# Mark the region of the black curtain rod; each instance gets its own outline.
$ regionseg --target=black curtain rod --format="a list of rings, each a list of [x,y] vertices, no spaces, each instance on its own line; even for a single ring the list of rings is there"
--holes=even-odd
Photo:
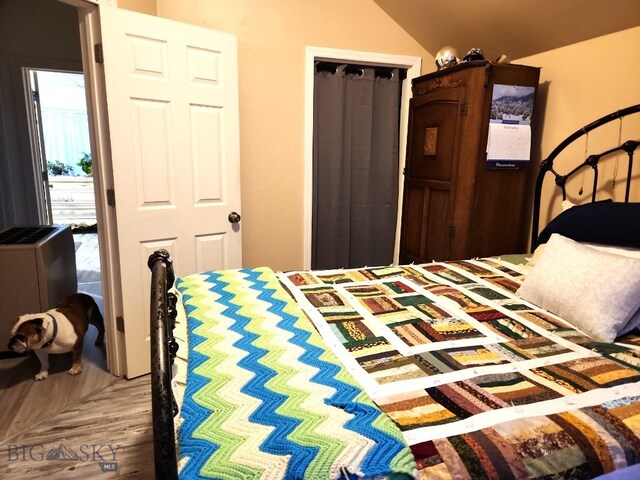
[[[349,74],[362,76],[364,68],[373,68],[375,72],[375,77],[386,78],[392,78],[394,68],[368,65],[351,64],[321,61],[315,62],[315,67],[318,72],[328,72],[332,74],[336,73],[339,66],[346,65],[345,72]],[[400,80],[404,80],[406,77],[406,69],[402,69],[398,68]]]

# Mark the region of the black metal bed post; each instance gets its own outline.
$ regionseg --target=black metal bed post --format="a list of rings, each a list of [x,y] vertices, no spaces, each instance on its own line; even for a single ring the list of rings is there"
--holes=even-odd
[[[559,176],[553,169],[553,161],[564,149],[576,140],[590,131],[614,120],[623,118],[623,117],[640,112],[640,103],[609,114],[602,117],[586,125],[569,136],[556,147],[547,158],[542,161],[535,186],[531,238],[531,247],[532,251],[538,246],[537,241],[539,230],[540,204],[542,187],[546,173],[552,172],[556,178],[556,182],[559,186],[558,179],[563,183],[571,175]],[[630,185],[630,176],[627,180],[627,185]],[[563,191],[564,195],[564,188],[562,185]]]
[[[148,265],[152,272],[151,282],[150,320],[151,354],[152,407],[155,479],[177,479],[177,461],[174,425],[174,402],[171,387],[171,368],[172,360],[169,354],[176,352],[170,352],[169,337],[172,336],[173,322],[175,318],[175,305],[170,305],[168,290],[175,280],[172,263],[169,253],[165,249],[154,252],[149,258]],[[172,309],[173,319],[169,314]]]
[[[623,149],[628,155],[628,162],[627,179],[631,179],[632,175],[634,156],[634,152],[640,145],[640,141],[629,140],[624,144]],[[625,202],[629,202],[630,190],[631,182],[627,181],[625,192]]]

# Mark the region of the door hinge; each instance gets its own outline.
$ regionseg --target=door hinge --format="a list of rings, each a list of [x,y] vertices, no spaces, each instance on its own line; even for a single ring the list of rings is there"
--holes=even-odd
[[[467,116],[468,112],[468,103],[466,102],[461,102],[460,106],[460,110],[459,115],[462,116]]]
[[[115,193],[113,189],[107,189],[106,192],[107,201],[107,205],[111,207],[115,207]]]
[[[94,44],[94,54],[95,62],[99,64],[102,64],[104,59],[103,54],[103,48],[102,43],[98,43]]]
[[[449,228],[449,238],[452,239],[455,237],[456,233],[456,226],[454,225],[450,225]]]
[[[119,332],[124,333],[124,320],[122,316],[116,316],[116,327]]]

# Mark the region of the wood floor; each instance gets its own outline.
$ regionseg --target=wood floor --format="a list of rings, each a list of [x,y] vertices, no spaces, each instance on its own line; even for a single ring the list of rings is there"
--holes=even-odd
[[[84,343],[83,360],[83,373],[77,376],[69,376],[70,356],[65,354],[51,356],[50,375],[46,380],[35,382],[33,377],[40,367],[35,355],[0,360],[0,478],[84,479],[89,478],[154,478],[151,418],[150,379],[148,375],[131,380],[115,377],[107,371],[105,349],[93,345],[97,331],[91,326]],[[75,235],[79,290],[92,294],[102,309],[102,299],[96,234]]]

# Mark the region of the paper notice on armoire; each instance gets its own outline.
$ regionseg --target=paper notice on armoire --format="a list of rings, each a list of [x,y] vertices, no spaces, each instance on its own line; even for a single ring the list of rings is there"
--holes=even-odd
[[[497,123],[489,123],[489,133],[487,145],[487,161],[496,160],[527,161],[530,159],[531,141],[531,129],[530,125],[505,124]]]

